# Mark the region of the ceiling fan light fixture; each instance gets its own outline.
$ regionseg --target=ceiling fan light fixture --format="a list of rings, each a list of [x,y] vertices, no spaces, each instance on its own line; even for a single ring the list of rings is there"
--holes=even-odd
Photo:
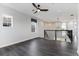
[[[39,8],[37,11],[40,12]]]
[[[36,13],[42,11],[48,11],[48,9],[41,9],[39,4],[37,5],[34,3],[31,4],[37,9],[34,13]]]

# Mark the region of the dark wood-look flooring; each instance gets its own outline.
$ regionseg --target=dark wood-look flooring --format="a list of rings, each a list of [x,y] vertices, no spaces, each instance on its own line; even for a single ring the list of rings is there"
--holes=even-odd
[[[0,48],[0,56],[76,56],[77,55],[76,50],[73,45],[73,44],[68,43],[64,42],[57,41],[51,40],[47,40],[39,38],[38,38],[31,40],[20,43],[10,46],[4,48]]]

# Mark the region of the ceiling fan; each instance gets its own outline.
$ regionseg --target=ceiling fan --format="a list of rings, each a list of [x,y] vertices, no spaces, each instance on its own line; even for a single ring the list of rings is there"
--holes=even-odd
[[[39,4],[37,5],[34,3],[31,4],[37,9],[36,11],[34,10],[31,11],[35,11],[34,14],[41,11],[48,11],[48,9],[41,9]]]

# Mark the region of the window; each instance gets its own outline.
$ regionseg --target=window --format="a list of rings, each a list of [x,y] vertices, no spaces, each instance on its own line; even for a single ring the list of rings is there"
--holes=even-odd
[[[12,21],[13,17],[11,16],[3,16],[3,27],[11,27],[12,25]]]
[[[31,21],[31,32],[36,32],[36,30],[37,20],[32,18]]]
[[[66,29],[66,23],[62,23],[62,29]]]

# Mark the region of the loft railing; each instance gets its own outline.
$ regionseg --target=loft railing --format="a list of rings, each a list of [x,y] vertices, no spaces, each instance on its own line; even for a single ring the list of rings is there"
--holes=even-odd
[[[62,41],[71,42],[72,44],[73,40],[72,30],[44,30],[44,38],[50,40],[58,40]]]

